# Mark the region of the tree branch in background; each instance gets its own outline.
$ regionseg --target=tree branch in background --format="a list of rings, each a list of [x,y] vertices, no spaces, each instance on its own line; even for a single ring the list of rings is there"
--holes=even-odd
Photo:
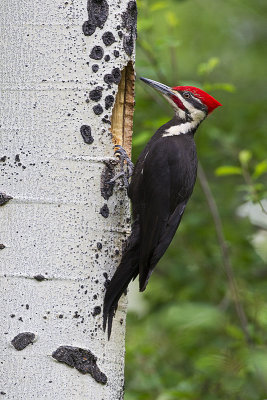
[[[228,279],[230,289],[235,306],[236,312],[240,321],[241,327],[245,337],[247,343],[251,343],[251,339],[247,328],[248,324],[247,318],[242,304],[240,299],[232,265],[223,231],[222,221],[221,220],[216,202],[212,193],[204,170],[200,162],[198,168],[198,175],[201,187],[205,196],[215,227],[217,237],[220,248],[222,259],[223,266]]]

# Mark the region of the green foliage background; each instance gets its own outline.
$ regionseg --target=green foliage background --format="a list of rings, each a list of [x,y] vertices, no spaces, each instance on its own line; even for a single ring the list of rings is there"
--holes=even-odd
[[[266,65],[265,61],[267,0],[139,0],[137,55],[137,77],[142,76],[157,80],[169,85],[190,84],[204,88],[222,103],[223,107],[216,110],[200,128],[196,136],[198,155],[205,172],[222,220],[224,234],[234,275],[227,276],[212,216],[199,181],[189,203],[181,225],[170,247],[152,276],[146,292],[140,295],[146,300],[146,313],[128,313],[126,345],[126,389],[125,400],[173,400],[177,399],[212,400],[227,399],[258,400],[267,398],[267,273],[266,258],[260,256],[253,245],[252,237],[259,229],[247,219],[238,217],[236,213],[237,208],[248,199],[257,202],[266,196],[267,145],[266,132]],[[162,99],[153,91],[137,80],[133,155],[135,160],[145,143],[160,125],[170,119],[171,111]],[[243,309],[248,323],[242,323],[236,309],[239,303]],[[235,298],[232,286],[235,282],[238,289],[239,301]],[[262,210],[262,218],[267,217]]]

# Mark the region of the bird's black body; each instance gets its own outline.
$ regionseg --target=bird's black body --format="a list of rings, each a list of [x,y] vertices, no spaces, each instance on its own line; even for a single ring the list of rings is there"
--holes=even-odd
[[[182,119],[176,114],[172,119],[157,130],[142,152],[135,166],[128,192],[132,205],[133,222],[131,235],[128,239],[126,248],[122,256],[121,262],[109,284],[105,295],[103,315],[104,319],[104,330],[108,320],[108,337],[111,333],[112,320],[117,308],[118,301],[132,279],[136,278],[139,273],[139,281],[140,291],[145,290],[149,278],[156,265],[167,249],[179,225],[187,203],[193,191],[197,173],[197,157],[194,136],[198,124],[190,126],[185,134],[179,132],[179,126],[188,121]]]
[[[171,241],[177,229],[184,211],[187,202],[192,193],[196,178],[197,168],[197,159],[195,143],[193,137],[194,131],[186,135],[163,137],[164,133],[169,127],[177,124],[177,116],[161,127],[153,136],[138,159],[129,188],[129,196],[132,202],[133,214],[134,221],[138,221],[139,237],[139,249],[138,268],[140,287],[141,292],[145,289],[148,280],[156,264],[165,252]]]

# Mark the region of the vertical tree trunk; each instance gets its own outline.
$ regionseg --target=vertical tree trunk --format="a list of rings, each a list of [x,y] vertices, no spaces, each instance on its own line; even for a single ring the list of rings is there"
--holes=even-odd
[[[136,5],[134,1],[120,0],[49,0],[42,2],[35,0],[0,0],[0,82],[1,88],[0,111],[0,244],[1,283],[0,324],[1,364],[0,393],[8,399],[71,399],[118,400],[123,398],[124,342],[126,312],[124,298],[121,303],[114,322],[113,334],[109,343],[102,329],[102,306],[105,284],[119,263],[122,242],[129,230],[129,204],[125,190],[108,184],[116,169],[113,148],[115,142],[123,144],[130,152],[132,126],[134,74],[133,69],[136,28]]]

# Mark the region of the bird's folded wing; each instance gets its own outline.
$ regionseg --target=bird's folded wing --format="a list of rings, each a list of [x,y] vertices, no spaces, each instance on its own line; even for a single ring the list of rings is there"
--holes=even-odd
[[[174,208],[173,192],[179,192],[179,184],[177,171],[179,171],[179,158],[176,153],[175,157],[170,157],[170,152],[164,152],[164,142],[155,145],[146,158],[143,168],[143,176],[141,188],[142,192],[142,203],[140,209],[140,244],[139,273],[140,291],[144,290],[150,275],[158,260],[164,253],[172,239],[180,221],[185,206],[183,200],[177,197],[175,206]],[[179,209],[175,213],[176,205]]]

